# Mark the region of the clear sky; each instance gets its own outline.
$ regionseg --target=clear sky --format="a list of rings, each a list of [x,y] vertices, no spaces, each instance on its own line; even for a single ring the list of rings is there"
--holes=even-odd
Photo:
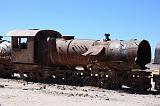
[[[58,31],[62,34],[67,35],[74,35],[78,38],[87,39],[104,39],[104,33],[111,33],[111,39],[123,39],[125,40],[137,38],[138,39],[145,39],[149,41],[152,47],[152,54],[154,53],[154,49],[157,43],[160,42],[160,0],[1,0],[0,5],[0,34],[4,36],[7,31],[14,29],[30,29],[34,28],[45,29],[53,29]]]

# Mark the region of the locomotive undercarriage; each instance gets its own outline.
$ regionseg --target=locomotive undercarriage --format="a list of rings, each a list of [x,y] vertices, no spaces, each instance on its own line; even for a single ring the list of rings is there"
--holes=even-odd
[[[102,88],[107,89],[121,89],[122,87],[122,85],[128,86],[129,87],[135,91],[151,89],[151,72],[137,70],[120,72],[108,70],[100,70],[94,71],[84,69],[86,70],[84,70],[70,69],[64,66],[60,66],[44,67],[40,66],[42,65],[32,64],[15,64],[15,69],[13,70],[19,74],[21,78],[27,81],[40,81],[50,83],[64,84],[68,85],[85,86],[93,86]]]

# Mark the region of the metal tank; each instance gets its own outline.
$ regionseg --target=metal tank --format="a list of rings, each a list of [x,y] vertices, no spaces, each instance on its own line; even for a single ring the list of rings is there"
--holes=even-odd
[[[57,46],[50,45],[50,54],[51,60],[53,64],[58,64],[71,66],[75,67],[76,66],[81,66],[88,67],[88,65],[93,66],[93,65],[100,66],[97,68],[104,69],[112,69],[120,71],[129,70],[135,68],[139,68],[144,69],[146,64],[150,62],[151,60],[151,50],[149,42],[145,40],[140,41],[136,40],[125,41],[119,40],[112,40],[114,41],[108,40],[99,41],[93,40],[86,40],[72,39],[68,40],[61,38],[62,39],[58,39],[55,41],[51,41],[56,43],[53,44]]]
[[[156,64],[160,64],[160,44],[159,42],[156,46],[155,51],[154,63]]]

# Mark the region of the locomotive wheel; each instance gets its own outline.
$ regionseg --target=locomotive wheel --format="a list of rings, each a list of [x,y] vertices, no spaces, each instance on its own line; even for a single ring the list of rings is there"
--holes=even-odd
[[[111,80],[112,79],[105,78],[104,79],[100,79],[98,82],[98,87],[105,89],[121,89],[122,88],[122,84],[120,83],[116,83]]]
[[[93,86],[97,87],[98,83],[98,78],[97,77],[89,76],[90,77],[86,77],[83,82],[84,86]]]
[[[14,74],[0,74],[0,77],[5,78],[12,78],[12,75]]]
[[[81,86],[81,79],[77,76],[72,76],[72,77],[68,79],[69,84],[77,86]]]
[[[122,84],[118,83],[117,86],[118,89],[122,89]]]
[[[21,79],[26,80],[26,76],[25,78],[24,73],[20,72],[18,72],[20,76],[20,78],[23,78]]]
[[[35,73],[35,77],[34,75],[35,81],[41,81],[43,79],[41,73]]]
[[[59,75],[55,77],[57,78],[55,79],[57,84],[61,84],[64,85],[65,83],[65,77],[63,75]]]
[[[32,77],[31,73],[27,73],[27,78],[24,80],[28,81],[32,81]]]
[[[69,72],[65,74],[65,80],[66,84],[73,85],[81,86],[82,85],[81,81],[82,83],[81,78],[81,77],[75,74],[72,73],[74,72]]]
[[[112,83],[113,82],[108,79],[101,79],[100,81],[99,79],[98,85],[100,88],[107,89],[112,89],[112,85],[113,87]]]
[[[139,87],[141,86],[137,83],[133,82],[132,81],[131,90],[133,92],[141,92],[146,90],[144,89]]]
[[[131,90],[135,92],[144,92],[148,90],[150,88],[146,87],[144,86],[146,85],[141,84],[141,82],[136,81],[138,82],[134,81],[136,82],[132,81],[131,84]]]

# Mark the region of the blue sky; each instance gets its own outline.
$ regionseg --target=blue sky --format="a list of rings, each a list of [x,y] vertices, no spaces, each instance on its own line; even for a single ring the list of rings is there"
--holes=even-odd
[[[68,35],[74,35],[78,38],[87,39],[104,39],[104,33],[111,33],[111,39],[123,39],[125,40],[137,38],[138,39],[145,39],[149,41],[152,47],[153,55],[155,46],[160,40],[160,0],[1,0],[0,7],[0,34],[4,36],[7,31],[14,29],[30,29],[34,28],[45,29],[53,29],[58,31],[63,34]]]

